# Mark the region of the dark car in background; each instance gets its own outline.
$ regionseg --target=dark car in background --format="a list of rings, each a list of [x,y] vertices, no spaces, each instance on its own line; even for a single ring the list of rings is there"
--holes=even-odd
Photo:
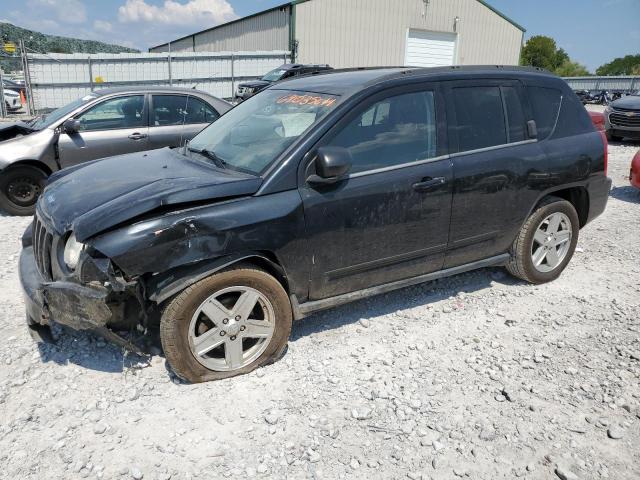
[[[605,110],[604,114],[605,118],[605,128],[608,139],[614,141],[619,141],[626,137],[636,140],[640,140],[640,96],[636,95],[629,95],[620,98],[610,103]]]
[[[275,84],[234,108],[201,132],[186,147],[123,155],[56,173],[39,200],[33,224],[24,234],[19,268],[29,327],[39,333],[54,321],[82,330],[95,330],[132,349],[137,349],[115,330],[146,331],[158,326],[165,355],[176,375],[194,382],[219,379],[245,373],[278,359],[284,353],[294,319],[354,300],[483,267],[504,265],[514,276],[535,284],[555,280],[573,256],[580,230],[604,211],[612,181],[607,178],[606,140],[594,128],[584,108],[563,80],[538,69],[493,66],[418,69],[406,68],[371,69],[309,76]]]
[[[5,123],[0,126],[0,209],[14,215],[33,215],[36,201],[45,184],[47,177],[55,171],[89,161],[110,156],[165,147],[177,147],[189,140],[205,127],[231,108],[231,104],[201,91],[189,89],[154,87],[136,88],[119,88],[98,90],[51,112],[26,122]]]
[[[333,68],[328,65],[315,65],[293,64],[284,64],[279,67],[271,71],[265,75],[259,80],[244,82],[239,84],[234,98],[235,102],[243,101],[276,82],[298,76],[331,70]]]
[[[588,102],[590,98],[590,94],[589,90],[583,89],[578,89],[574,90],[574,92],[578,97],[583,104],[589,103]]]

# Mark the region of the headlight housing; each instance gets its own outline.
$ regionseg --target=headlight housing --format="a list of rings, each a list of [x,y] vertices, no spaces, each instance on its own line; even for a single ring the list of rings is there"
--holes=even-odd
[[[65,245],[63,257],[64,262],[67,267],[71,270],[75,270],[79,260],[81,254],[85,247],[83,243],[77,241],[75,236],[76,235],[72,233],[67,240]]]

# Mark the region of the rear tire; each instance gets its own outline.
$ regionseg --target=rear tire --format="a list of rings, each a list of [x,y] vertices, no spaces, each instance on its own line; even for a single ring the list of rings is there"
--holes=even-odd
[[[166,357],[173,370],[180,378],[194,383],[222,379],[249,372],[259,367],[273,362],[281,356],[286,348],[292,325],[292,313],[289,299],[282,285],[268,273],[250,266],[222,271],[204,279],[187,288],[170,301],[163,313],[160,324],[160,337]],[[247,300],[242,306],[243,294]]]
[[[24,216],[34,215],[35,207],[38,198],[45,186],[47,178],[47,174],[42,170],[33,166],[21,165],[22,166],[10,167],[0,174],[0,208],[11,215]]]
[[[577,245],[580,224],[576,210],[571,203],[556,197],[548,197],[533,212],[522,227],[511,248],[511,258],[506,267],[511,274],[533,284],[539,284],[552,281],[559,277],[571,259]]]

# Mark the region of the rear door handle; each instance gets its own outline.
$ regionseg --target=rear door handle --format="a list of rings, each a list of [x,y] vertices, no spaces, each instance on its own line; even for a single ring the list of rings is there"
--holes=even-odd
[[[128,138],[134,140],[138,140],[146,138],[149,135],[145,134],[141,134],[141,133],[136,132],[129,135]]]
[[[430,177],[425,177],[421,181],[414,184],[412,186],[415,191],[422,192],[426,192],[444,184],[447,180],[443,177],[438,177],[434,178]]]

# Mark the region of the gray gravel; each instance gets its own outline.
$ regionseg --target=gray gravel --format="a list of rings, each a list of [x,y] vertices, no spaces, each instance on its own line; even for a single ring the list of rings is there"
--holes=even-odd
[[[512,279],[502,269],[488,269],[407,289],[319,314],[295,325],[287,354],[281,361],[246,376],[202,385],[183,384],[170,374],[160,354],[148,363],[90,335],[58,332],[58,345],[35,345],[27,333],[17,276],[19,238],[30,219],[0,216],[0,478],[17,479],[136,478],[152,479],[241,478],[298,479],[514,479],[639,479],[640,471],[640,195],[626,181],[631,157],[639,147],[627,144],[610,147],[610,174],[615,184],[606,213],[580,233],[579,250],[562,278],[548,285],[531,286]]]

